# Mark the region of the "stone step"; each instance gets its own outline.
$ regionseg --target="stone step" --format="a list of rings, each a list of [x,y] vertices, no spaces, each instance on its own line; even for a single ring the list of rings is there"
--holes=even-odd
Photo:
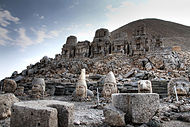
[[[160,98],[164,98],[169,96],[166,94],[159,94]]]
[[[151,89],[154,91],[163,91],[167,92],[167,89]]]
[[[152,90],[164,90],[162,91],[166,90],[167,92],[167,89],[165,88],[158,88],[156,89],[152,88]]]

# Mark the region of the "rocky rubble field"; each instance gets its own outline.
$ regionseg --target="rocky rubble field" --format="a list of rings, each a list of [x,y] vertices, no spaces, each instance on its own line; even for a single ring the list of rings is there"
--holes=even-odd
[[[75,84],[82,68],[86,68],[87,78],[87,82],[89,89],[94,90],[98,87],[100,87],[100,91],[103,84],[103,80],[105,76],[109,71],[113,72],[117,80],[117,85],[122,88],[126,85],[127,86],[136,87],[136,81],[141,80],[147,80],[168,81],[173,78],[185,78],[189,79],[190,69],[189,71],[190,61],[190,52],[169,52],[165,51],[165,52],[150,53],[145,56],[137,56],[129,57],[125,55],[112,54],[108,56],[95,58],[91,59],[92,58],[70,59],[62,58],[58,54],[53,60],[52,58],[44,57],[38,62],[36,64],[27,66],[27,68],[20,73],[14,71],[11,77],[7,77],[7,79],[13,79],[18,85],[17,89],[15,94],[19,94],[20,90],[24,89],[24,92],[27,96],[31,91],[32,85],[32,80],[35,78],[44,78],[46,85],[46,91],[48,95],[53,95],[57,88],[58,90],[65,88],[64,95],[71,95],[75,88]],[[4,80],[1,80],[1,86],[2,86]],[[54,94],[59,95],[59,92]]]

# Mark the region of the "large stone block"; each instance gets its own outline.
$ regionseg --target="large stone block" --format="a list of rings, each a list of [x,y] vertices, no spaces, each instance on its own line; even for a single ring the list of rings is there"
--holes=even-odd
[[[154,116],[156,112],[159,108],[159,95],[155,93],[121,93],[119,94],[112,94],[112,102],[113,106],[119,109],[125,113],[126,113],[126,122],[141,123],[146,123]]]
[[[105,121],[108,125],[113,126],[125,126],[126,122],[125,124],[125,116],[126,112],[125,114],[124,112],[120,110],[115,108],[116,107],[110,106],[106,106],[108,107],[105,107],[103,111],[105,119]]]
[[[64,102],[53,100],[39,100],[37,101],[30,101],[15,103],[12,108],[12,113],[10,126],[13,127],[38,127],[36,126],[43,127],[70,127],[73,123],[73,118],[74,104],[66,102]]]

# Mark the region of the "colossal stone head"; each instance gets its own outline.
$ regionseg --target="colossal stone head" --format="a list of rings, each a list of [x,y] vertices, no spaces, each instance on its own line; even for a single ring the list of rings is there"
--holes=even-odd
[[[12,93],[16,90],[17,86],[17,84],[14,80],[10,79],[5,79],[4,81],[4,85],[3,90],[7,93]]]
[[[141,80],[139,81],[138,82],[138,93],[152,93],[152,86],[151,81],[147,80]]]
[[[43,78],[34,78],[34,80],[32,82],[32,91],[39,92],[44,92],[45,90],[45,86],[46,86],[45,82]]]
[[[85,69],[83,69],[82,68],[81,73],[79,77],[78,81],[76,85],[76,96],[80,97],[84,97],[82,98],[87,97],[87,87],[86,80]]]
[[[96,30],[95,34],[95,38],[99,38],[109,36],[109,34],[110,34],[108,29],[101,28],[101,29]]]
[[[176,87],[176,91],[178,95],[183,95],[181,96],[185,95],[189,95],[190,89],[190,83],[187,79],[183,78],[178,78],[170,80],[170,82],[168,84],[168,95],[175,95],[175,91],[174,86]]]
[[[110,96],[114,93],[118,93],[118,91],[115,77],[112,71],[108,73],[105,79],[102,93],[103,97],[107,97],[105,98],[109,97],[107,98],[112,97]]]
[[[69,36],[67,39],[66,44],[71,45],[76,45],[77,41],[77,37],[75,36]]]

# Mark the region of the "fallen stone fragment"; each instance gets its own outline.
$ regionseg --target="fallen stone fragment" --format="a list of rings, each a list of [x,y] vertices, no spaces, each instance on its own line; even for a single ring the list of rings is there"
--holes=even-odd
[[[14,94],[10,93],[6,94],[0,95],[0,119],[4,119],[10,116],[11,116],[11,107],[14,103],[19,102],[19,99],[17,97],[16,98]]]
[[[108,125],[113,126],[125,126],[126,122],[125,124],[125,116],[126,112],[125,114],[124,112],[120,110],[115,108],[116,107],[110,106],[106,106],[108,107],[105,107],[103,111],[104,113],[105,121]]]

